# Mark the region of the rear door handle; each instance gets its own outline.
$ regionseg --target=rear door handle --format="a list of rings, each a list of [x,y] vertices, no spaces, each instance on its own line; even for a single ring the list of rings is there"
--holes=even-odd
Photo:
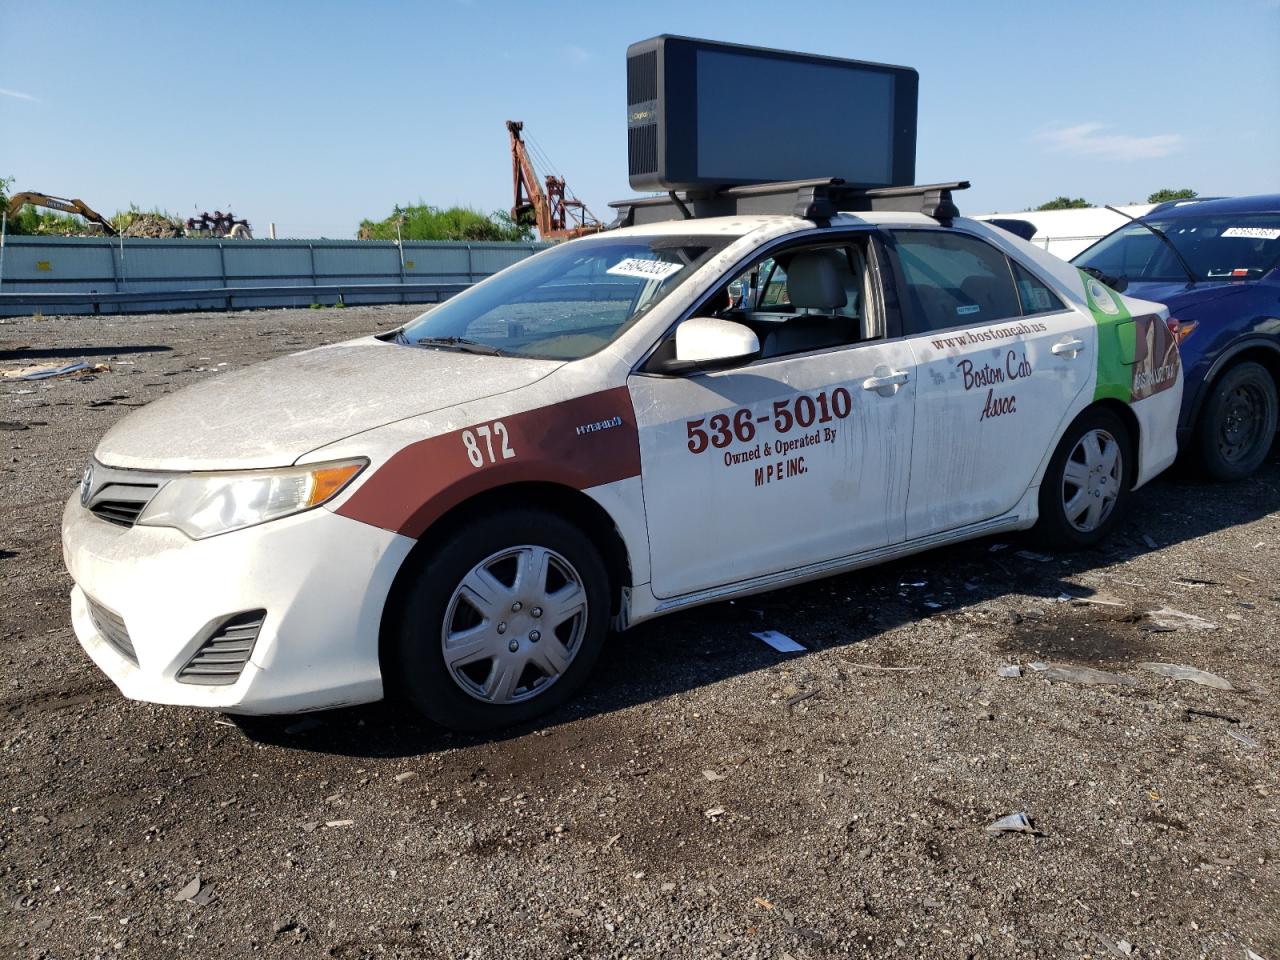
[[[1076,338],[1073,338],[1053,344],[1051,351],[1054,355],[1068,355],[1072,359],[1082,350],[1085,345],[1084,341]]]
[[[904,371],[894,371],[886,375],[874,376],[865,379],[862,384],[863,390],[883,390],[887,388],[894,388],[906,384],[909,380],[909,374]]]

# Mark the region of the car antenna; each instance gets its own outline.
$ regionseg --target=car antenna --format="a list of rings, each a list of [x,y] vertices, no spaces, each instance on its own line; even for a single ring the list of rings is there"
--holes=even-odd
[[[1169,238],[1163,231],[1139,218],[1131,215],[1110,205],[1104,205],[1106,209],[1118,214],[1143,227],[1158,237],[1168,248],[1172,252],[1187,276],[1190,285],[1195,285],[1197,281],[1194,272],[1186,260]]]

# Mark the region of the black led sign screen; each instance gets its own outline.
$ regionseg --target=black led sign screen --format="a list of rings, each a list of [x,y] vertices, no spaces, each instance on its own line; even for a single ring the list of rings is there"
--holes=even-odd
[[[727,185],[837,176],[858,187],[908,185],[914,182],[918,76],[914,69],[662,35],[628,48],[628,128],[630,185],[637,190],[699,189]]]

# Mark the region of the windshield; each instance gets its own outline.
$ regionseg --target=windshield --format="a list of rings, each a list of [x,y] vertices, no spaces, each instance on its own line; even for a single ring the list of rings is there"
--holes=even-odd
[[[1166,219],[1148,218],[1144,221],[1162,231],[1187,262],[1197,280],[1256,280],[1280,263],[1280,213],[1226,214],[1210,216],[1182,216]],[[1076,266],[1094,268],[1113,278],[1135,281],[1185,281],[1188,277],[1171,250],[1154,233],[1135,223],[1121,228],[1100,241],[1072,261]]]
[[[585,357],[603,348],[664,298],[733,238],[723,237],[657,236],[653,237],[601,237],[555,247],[516,264],[417,318],[403,330],[402,342],[424,346],[539,358],[569,360]]]

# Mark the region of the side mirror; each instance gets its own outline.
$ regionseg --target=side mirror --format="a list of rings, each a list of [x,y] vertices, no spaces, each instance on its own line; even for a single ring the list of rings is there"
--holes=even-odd
[[[760,353],[760,343],[755,332],[743,324],[729,320],[709,317],[695,317],[684,321],[675,330],[675,357],[665,365],[665,371],[671,373],[722,367],[754,358]]]

